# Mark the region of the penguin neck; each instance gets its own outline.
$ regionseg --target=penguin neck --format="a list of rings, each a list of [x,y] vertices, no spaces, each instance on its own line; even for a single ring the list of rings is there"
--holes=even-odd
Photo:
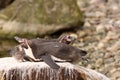
[[[36,50],[37,46],[34,42],[29,40],[28,43],[28,44],[30,47],[33,53],[34,54]]]
[[[30,41],[27,41],[28,44],[27,45],[28,48],[26,50],[24,47],[24,50],[26,54],[26,55],[35,60],[36,58],[35,59],[35,54],[34,54],[36,50],[35,49],[36,46]]]

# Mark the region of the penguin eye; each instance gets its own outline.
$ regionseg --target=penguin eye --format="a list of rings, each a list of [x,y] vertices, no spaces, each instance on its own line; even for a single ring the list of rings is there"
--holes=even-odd
[[[70,41],[74,41],[75,39],[75,38],[71,36],[67,36],[67,39]]]

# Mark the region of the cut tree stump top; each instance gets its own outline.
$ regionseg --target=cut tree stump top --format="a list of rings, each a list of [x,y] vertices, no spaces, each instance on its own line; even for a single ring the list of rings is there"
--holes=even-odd
[[[111,80],[105,76],[104,75],[93,70],[89,69],[79,66],[77,66],[67,62],[59,63],[61,62],[57,63],[59,62],[56,63],[60,66],[60,69],[58,70],[54,70],[47,65],[46,63],[42,62],[19,62],[14,59],[15,58],[9,57],[5,57],[7,58],[0,58],[0,80]]]

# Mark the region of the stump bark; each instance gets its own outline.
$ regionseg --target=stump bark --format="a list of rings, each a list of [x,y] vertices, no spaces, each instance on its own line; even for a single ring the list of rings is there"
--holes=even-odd
[[[111,80],[102,74],[90,69],[85,68],[80,66],[76,66],[72,64],[67,62],[61,63],[56,63],[62,67],[58,70],[54,70],[49,67],[46,63],[42,62],[17,62],[14,58],[9,57],[5,58],[1,58],[0,61],[0,80]]]

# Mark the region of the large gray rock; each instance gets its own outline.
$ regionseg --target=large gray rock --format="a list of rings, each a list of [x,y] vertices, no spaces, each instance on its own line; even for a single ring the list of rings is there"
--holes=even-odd
[[[0,34],[5,34],[6,36],[6,34],[10,37],[12,37],[17,34],[19,35],[27,34],[38,35],[42,36],[47,34],[51,34],[60,30],[73,28],[80,27],[83,22],[84,21],[83,16],[77,4],[77,0],[76,1],[72,0],[38,0],[15,0],[12,4],[5,8],[0,11]],[[4,37],[3,35],[2,37]],[[1,38],[1,35],[0,36]]]

